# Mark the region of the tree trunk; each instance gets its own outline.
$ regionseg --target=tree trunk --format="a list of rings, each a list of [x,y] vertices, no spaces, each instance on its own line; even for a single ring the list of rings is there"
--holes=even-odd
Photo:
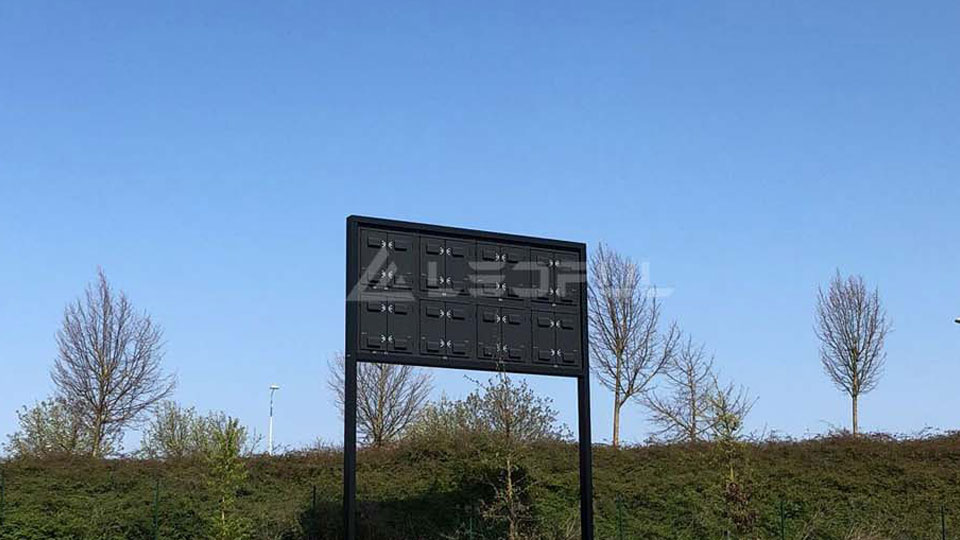
[[[852,399],[852,432],[855,437],[859,434],[858,417],[858,396],[853,394]]]
[[[620,412],[621,407],[619,391],[616,391],[614,398],[613,425],[612,445],[615,449],[619,447],[619,434]]]
[[[101,457],[101,450],[104,429],[99,414],[94,422],[94,425],[92,431],[91,451],[92,457],[97,458]]]

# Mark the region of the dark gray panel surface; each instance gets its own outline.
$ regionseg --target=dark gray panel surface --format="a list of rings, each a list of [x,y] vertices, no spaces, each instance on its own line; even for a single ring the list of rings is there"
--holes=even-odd
[[[387,349],[387,338],[388,334],[387,323],[387,305],[385,301],[370,297],[364,297],[360,303],[360,345],[362,349],[379,351]]]
[[[503,307],[501,311],[501,322],[502,360],[512,362],[528,362],[531,341],[530,312],[526,310]]]
[[[567,375],[583,373],[584,290],[580,282],[585,251],[581,244],[362,218],[350,242],[358,294],[364,298],[353,312],[356,346],[363,360]]]
[[[388,305],[387,313],[388,339],[388,350],[398,353],[409,354],[415,352],[417,341],[417,335],[418,319],[416,311],[416,303],[412,301],[391,301]]]

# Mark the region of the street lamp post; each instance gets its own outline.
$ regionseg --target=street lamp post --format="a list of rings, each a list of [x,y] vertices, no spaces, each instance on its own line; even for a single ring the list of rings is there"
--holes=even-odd
[[[273,443],[273,405],[274,395],[275,391],[280,388],[278,385],[274,384],[270,386],[270,402],[269,425],[269,433],[268,438],[269,454],[273,455],[274,448]]]

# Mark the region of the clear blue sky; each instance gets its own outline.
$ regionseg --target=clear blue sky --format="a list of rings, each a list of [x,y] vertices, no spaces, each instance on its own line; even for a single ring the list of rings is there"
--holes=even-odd
[[[203,409],[223,409],[265,432],[269,383],[279,383],[277,441],[288,446],[341,439],[342,427],[325,384],[328,357],[343,346],[344,217],[354,213],[585,241],[603,241],[650,265],[654,283],[675,290],[665,303],[667,314],[714,352],[724,375],[749,387],[759,400],[748,425],[802,435],[848,424],[848,403],[822,375],[812,328],[815,290],[837,270],[860,273],[880,290],[894,324],[885,379],[861,404],[865,429],[912,433],[926,426],[960,428],[960,327],[951,322],[960,312],[960,4],[953,2],[549,2],[460,3],[176,2],[145,4],[6,2],[0,15],[0,436],[15,429],[15,409],[51,393],[49,373],[61,311],[95,275],[97,265],[166,329],[166,364],[181,380],[176,399]],[[554,398],[564,420],[575,427],[574,382],[536,378],[533,386]],[[594,386],[595,439],[610,439],[610,394]],[[436,372],[437,391],[460,397],[472,387],[459,372]],[[649,432],[640,406],[626,411],[624,437],[638,442]]]

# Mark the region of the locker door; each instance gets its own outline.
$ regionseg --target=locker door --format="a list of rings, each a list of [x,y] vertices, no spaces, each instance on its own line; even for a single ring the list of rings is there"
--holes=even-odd
[[[531,283],[534,288],[533,295],[533,300],[539,302],[553,302],[553,290],[554,286],[553,267],[553,253],[548,251],[536,250],[531,250],[531,260],[533,268],[531,275]]]
[[[447,281],[447,287],[450,294],[456,296],[468,296],[472,285],[472,276],[476,255],[475,245],[471,242],[452,240],[445,241],[446,248],[445,259],[445,274]]]
[[[530,278],[531,274],[530,265],[530,254],[529,249],[510,246],[501,246],[501,259],[504,264],[504,280],[506,287],[504,291],[504,297],[513,299],[520,300],[529,296]]]
[[[497,307],[477,306],[477,359],[496,361],[499,357],[499,353],[501,340],[500,331],[500,311]]]
[[[391,263],[390,268],[393,272],[393,278],[391,282],[391,288],[398,290],[411,290],[415,287],[417,272],[417,261],[416,238],[411,235],[391,233],[388,241]]]
[[[387,301],[371,297],[361,298],[360,307],[360,349],[377,351],[386,350],[388,333],[387,322]]]
[[[388,233],[374,229],[363,228],[360,232],[359,261],[359,282],[362,288],[370,288],[383,289],[387,284],[386,274],[389,263]]]
[[[389,350],[399,353],[413,353],[417,342],[417,315],[414,302],[408,301],[396,301],[388,304],[387,316],[389,333],[388,340]]]
[[[479,243],[477,247],[477,282],[478,296],[493,298],[500,297],[501,293],[501,284],[504,280],[502,273],[503,264],[500,257],[499,245]]]
[[[534,311],[532,314],[533,336],[533,342],[532,349],[534,361],[542,363],[555,363],[556,357],[555,334],[553,314],[548,312],[542,312]]]
[[[421,301],[420,316],[420,350],[421,354],[433,355],[439,355],[444,354],[445,343],[444,338],[444,324],[445,310],[442,302],[434,301]]]
[[[531,338],[530,319],[529,313],[519,309],[502,308],[501,312],[502,352],[501,358],[511,362],[528,362]]]
[[[565,365],[581,365],[581,353],[580,340],[581,336],[579,324],[579,314],[574,314],[558,313],[555,318],[556,340],[559,362]]]
[[[422,237],[420,243],[420,289],[423,291],[440,293],[439,292],[443,285],[445,269],[445,248],[443,239],[428,237]]]
[[[556,252],[554,265],[555,275],[555,284],[557,303],[563,305],[578,305],[580,300],[581,289],[582,270],[580,266],[577,254],[572,252]]]
[[[446,306],[445,335],[447,342],[447,355],[455,357],[472,357],[476,331],[475,312],[473,306],[448,302]]]

